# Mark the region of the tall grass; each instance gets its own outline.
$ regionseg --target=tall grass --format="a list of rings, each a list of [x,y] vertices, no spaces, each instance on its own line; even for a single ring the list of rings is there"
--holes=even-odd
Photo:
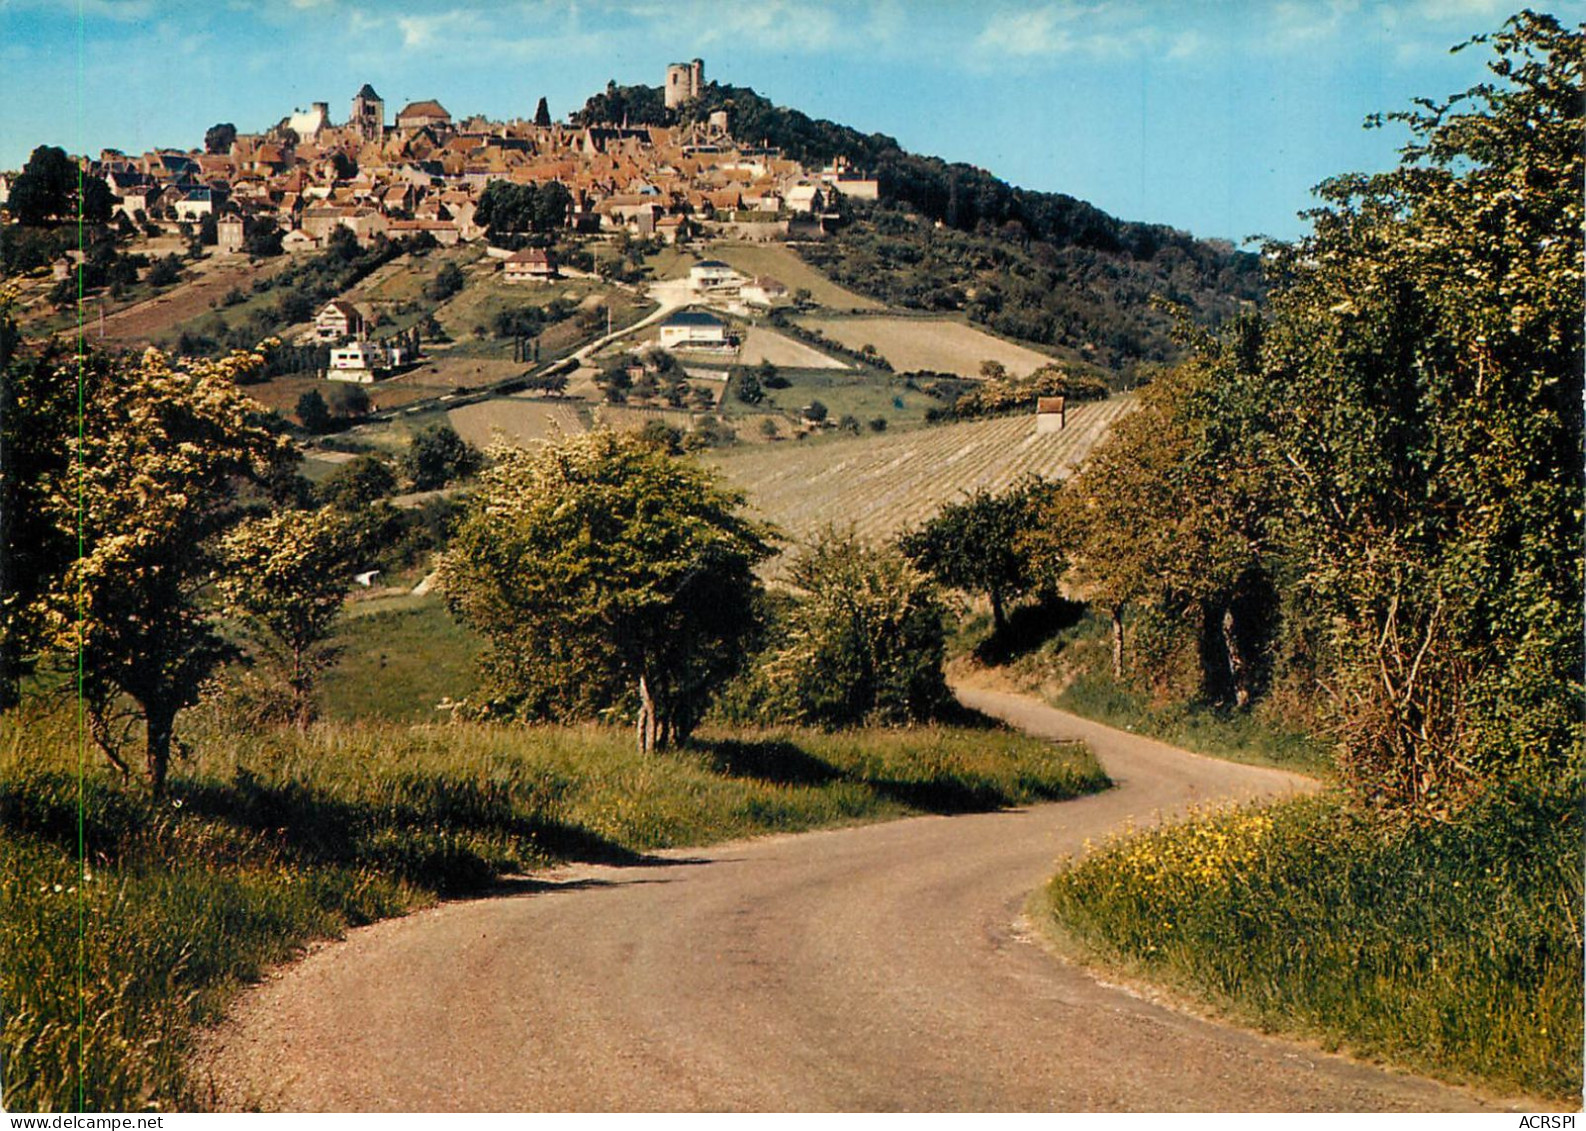
[[[1582,1081],[1582,831],[1578,797],[1533,794],[1488,799],[1454,823],[1423,821],[1391,824],[1351,809],[1337,794],[1293,801],[1269,808],[1207,814],[1187,824],[1111,841],[1056,876],[1046,893],[1051,925],[1070,946],[1095,959],[1188,992],[1248,1021],[1397,1062],[1430,1074],[1565,1100],[1579,1097]]]
[[[639,861],[650,849],[929,811],[946,812],[1069,797],[1107,783],[1084,748],[1055,746],[999,730],[950,728],[835,734],[716,731],[684,751],[641,760],[628,733],[601,729],[333,723],[255,735],[199,732],[163,803],[109,773],[90,749],[81,779],[75,722],[68,716],[33,713],[0,719],[0,1036],[6,1106],[13,1110],[202,1108],[206,1098],[184,1070],[194,1028],[214,1019],[234,989],[311,940],[433,901],[437,896],[481,891],[498,876],[561,860]]]

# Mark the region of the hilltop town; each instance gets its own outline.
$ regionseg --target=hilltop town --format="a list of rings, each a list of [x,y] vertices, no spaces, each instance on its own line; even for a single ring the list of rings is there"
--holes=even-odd
[[[222,251],[242,250],[249,230],[266,219],[280,227],[284,251],[319,250],[337,227],[347,227],[365,245],[381,233],[391,239],[426,234],[443,246],[479,240],[486,232],[476,218],[481,195],[492,181],[541,186],[558,183],[567,189],[565,227],[577,232],[618,231],[673,242],[708,232],[756,237],[821,232],[837,195],[874,200],[878,184],[838,162],[818,170],[734,138],[726,112],[714,113],[707,124],[672,128],[611,123],[577,126],[551,121],[548,114],[502,122],[476,116],[458,120],[435,98],[411,102],[392,114],[378,92],[367,82],[351,98],[345,121],[336,122],[327,101],[294,112],[266,131],[241,134],[225,123],[210,131],[203,150],[158,149],[135,157],[110,148],[85,163],[85,173],[105,179],[115,200],[114,210],[136,222],[200,222],[213,215]],[[703,62],[671,66],[665,87],[668,107],[697,97],[703,85]]]
[[[1074,198],[1013,188],[981,170],[905,153],[895,141],[777,107],[751,89],[707,82],[703,59],[668,65],[658,87],[609,84],[563,120],[553,120],[544,98],[523,118],[457,117],[436,97],[392,108],[368,81],[352,93],[343,116],[322,100],[250,133],[218,121],[195,147],[75,156],[41,145],[20,174],[0,175],[0,204],[9,219],[0,272],[19,281],[19,316],[35,332],[64,332],[85,311],[103,342],[205,356],[275,338],[292,348],[272,355],[268,376],[289,378],[258,394],[271,409],[290,410],[306,374],[368,384],[405,373],[406,384],[374,395],[377,411],[515,384],[525,362],[569,365],[575,391],[620,401],[596,379],[601,357],[651,347],[696,349],[721,405],[725,364],[793,363],[794,368],[977,378],[988,361],[1027,373],[1057,360],[1120,389],[1137,383],[1137,368],[1172,358],[1171,317],[1148,300],[1164,292],[1213,325],[1260,291],[1253,257],[1158,226],[1121,222]],[[896,391],[877,398],[897,425],[945,408]],[[908,323],[810,322],[812,308],[843,320],[867,310],[905,316]],[[749,317],[779,319],[745,351]],[[619,344],[613,335],[672,317],[656,331]],[[75,239],[80,204],[88,241]],[[794,412],[786,424],[800,432],[808,421]]]

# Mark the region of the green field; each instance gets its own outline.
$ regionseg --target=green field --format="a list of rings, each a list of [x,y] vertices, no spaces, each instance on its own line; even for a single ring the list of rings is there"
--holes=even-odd
[[[473,692],[479,682],[474,663],[483,642],[448,615],[439,597],[405,597],[354,606],[335,641],[342,650],[338,664],[328,673],[323,686],[324,713],[328,719],[351,723],[363,719],[391,722],[428,723],[447,720],[450,716],[436,709],[442,699],[463,699]]]
[[[733,417],[750,417],[770,412],[796,417],[806,405],[816,400],[828,407],[828,420],[835,422],[850,414],[864,426],[877,417],[886,419],[888,428],[907,427],[924,422],[926,411],[941,403],[921,392],[907,387],[903,381],[884,376],[825,369],[801,369],[779,368],[778,373],[789,381],[788,389],[765,389],[765,399],[755,405],[745,405],[729,390],[722,409]]]
[[[694,263],[699,262],[697,256],[686,248],[668,244],[645,258],[645,265],[651,278],[660,281],[687,277],[690,269]]]

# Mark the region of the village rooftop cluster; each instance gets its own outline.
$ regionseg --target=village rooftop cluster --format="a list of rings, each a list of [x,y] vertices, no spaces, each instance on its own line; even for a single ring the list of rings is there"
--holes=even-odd
[[[671,243],[710,234],[757,238],[820,233],[837,193],[867,200],[877,196],[877,183],[838,163],[814,171],[768,147],[743,144],[731,137],[726,111],[716,111],[703,123],[664,128],[613,123],[577,126],[545,119],[498,122],[475,116],[458,122],[440,102],[430,99],[408,103],[388,125],[384,99],[366,82],[353,97],[347,122],[333,123],[328,103],[318,102],[262,133],[237,134],[224,152],[155,150],[136,157],[108,149],[84,163],[87,172],[104,178],[116,200],[116,211],[135,221],[199,222],[214,215],[220,251],[240,251],[250,225],[269,217],[284,232],[283,251],[308,252],[320,249],[339,226],[350,229],[361,243],[427,234],[443,247],[480,239],[486,232],[474,219],[480,195],[492,180],[538,185],[559,181],[570,193],[567,228],[586,233],[622,231]],[[701,90],[702,62],[670,67],[666,92],[669,106],[696,98]]]

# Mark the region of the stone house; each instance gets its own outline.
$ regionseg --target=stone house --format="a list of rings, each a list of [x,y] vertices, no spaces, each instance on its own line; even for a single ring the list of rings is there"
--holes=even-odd
[[[512,283],[545,281],[556,278],[558,273],[554,259],[545,249],[529,248],[518,251],[502,262],[503,282]]]
[[[317,251],[323,242],[303,229],[299,228],[288,232],[283,236],[282,243],[283,251],[293,254]]]
[[[418,129],[425,128],[449,130],[452,124],[452,117],[437,100],[424,100],[410,103],[396,115],[396,127],[400,129]]]
[[[1066,398],[1062,396],[1042,396],[1037,398],[1036,419],[1036,430],[1037,434],[1060,431],[1066,428]]]
[[[190,188],[173,201],[172,206],[173,215],[178,222],[199,222],[205,216],[213,214],[215,210],[213,192],[207,187]]]
[[[233,213],[221,215],[216,221],[217,249],[224,253],[236,253],[242,251],[248,224],[243,216]]]

